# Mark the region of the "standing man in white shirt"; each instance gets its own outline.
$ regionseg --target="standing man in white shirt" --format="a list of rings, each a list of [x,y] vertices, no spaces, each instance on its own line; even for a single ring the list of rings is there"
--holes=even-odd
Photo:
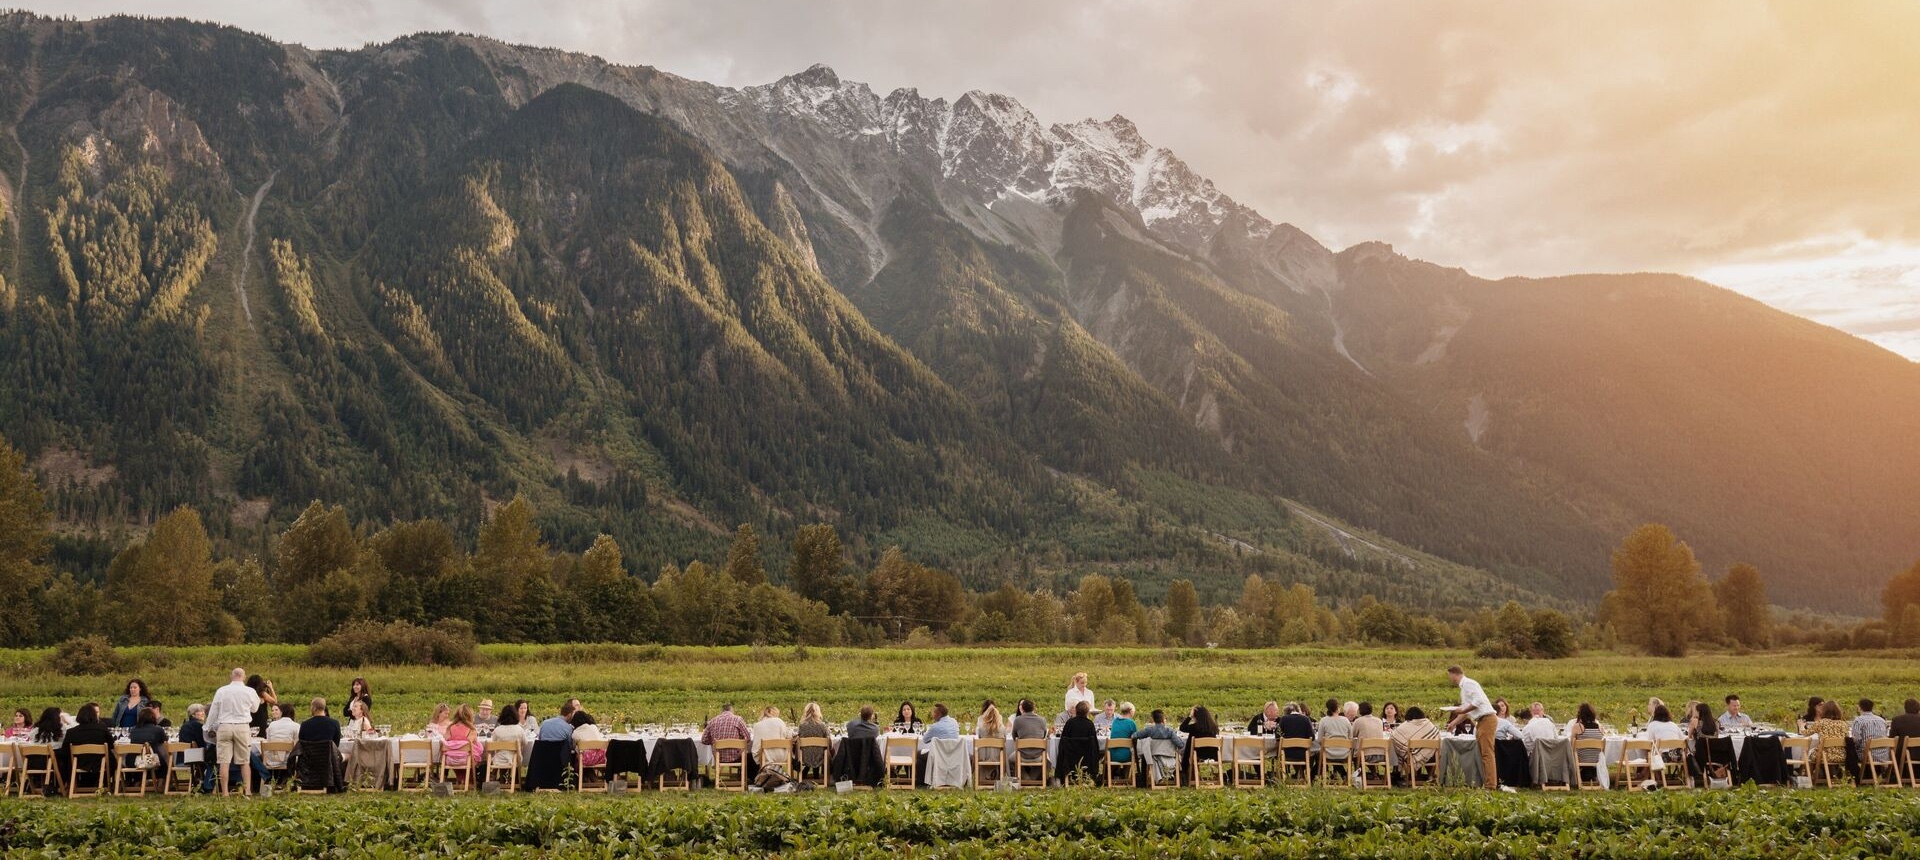
[[[215,733],[219,787],[223,797],[229,794],[229,768],[236,760],[241,769],[241,788],[243,795],[250,794],[251,776],[251,721],[262,700],[245,682],[247,675],[243,668],[234,668],[230,674],[230,683],[216,691],[209,709],[206,723]]]
[[[1474,723],[1482,767],[1484,788],[1496,791],[1499,787],[1495,753],[1495,738],[1498,722],[1493,705],[1478,682],[1466,677],[1460,666],[1450,666],[1448,672],[1451,682],[1460,689],[1460,705],[1448,725],[1449,732],[1455,730],[1457,726],[1470,720]]]

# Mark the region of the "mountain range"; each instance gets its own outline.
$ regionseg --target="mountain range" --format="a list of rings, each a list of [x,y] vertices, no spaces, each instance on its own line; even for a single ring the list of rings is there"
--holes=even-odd
[[[537,499],[551,540],[578,551],[600,530],[619,536],[637,571],[715,551],[740,521],[779,535],[812,521],[836,523],[859,558],[893,543],[983,585],[1110,569],[1151,597],[1182,576],[1229,600],[1249,572],[1308,583],[1339,600],[1371,595],[1416,605],[1591,604],[1607,587],[1608,549],[1641,521],[1671,524],[1714,571],[1738,560],[1757,564],[1778,604],[1863,613],[1887,578],[1919,556],[1920,366],[1863,341],[1690,278],[1649,273],[1490,280],[1367,242],[1338,251],[1235,200],[1124,118],[1046,124],[1008,95],[879,93],[819,65],[762,86],[729,88],[568,52],[438,32],[352,50],[315,51],[213,24],[153,19],[56,20],[19,13],[0,18],[0,231],[0,432],[28,453],[69,533],[129,527],[181,503],[200,506],[221,539],[252,547],[318,497],[374,520],[437,515],[470,525],[515,492]]]

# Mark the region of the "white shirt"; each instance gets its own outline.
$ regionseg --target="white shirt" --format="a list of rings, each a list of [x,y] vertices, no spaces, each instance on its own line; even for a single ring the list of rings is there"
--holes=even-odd
[[[281,717],[268,724],[265,731],[265,740],[272,741],[293,741],[298,739],[300,724],[288,717]]]
[[[789,730],[787,724],[779,717],[766,717],[750,725],[751,746],[757,751],[764,741],[773,741],[777,743],[789,739]]]
[[[1098,711],[1095,701],[1095,696],[1091,689],[1079,689],[1070,686],[1065,693],[1063,713],[1069,716],[1074,715],[1076,703],[1083,702],[1088,704],[1090,713]]]
[[[1479,683],[1473,679],[1463,676],[1459,682],[1460,702],[1462,709],[1466,711],[1470,719],[1476,720],[1494,713],[1494,708]]]
[[[1521,728],[1522,739],[1530,744],[1534,741],[1541,740],[1553,740],[1559,738],[1559,730],[1549,717],[1543,715],[1528,720]]]
[[[1685,731],[1676,723],[1669,721],[1650,721],[1646,726],[1646,737],[1650,740],[1661,741],[1684,740]]]
[[[244,683],[236,681],[222,687],[213,696],[205,722],[210,725],[250,724],[254,714],[261,702],[259,695]]]

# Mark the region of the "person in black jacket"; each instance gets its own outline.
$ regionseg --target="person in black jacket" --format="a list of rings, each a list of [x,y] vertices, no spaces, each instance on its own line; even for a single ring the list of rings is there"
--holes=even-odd
[[[1315,735],[1314,721],[1304,713],[1302,707],[1296,703],[1289,702],[1284,709],[1284,713],[1278,724],[1278,734],[1283,739],[1305,739],[1310,741]],[[1308,750],[1293,749],[1287,751],[1290,762],[1306,762]]]
[[[1074,714],[1063,725],[1059,733],[1058,758],[1058,777],[1063,785],[1077,779],[1088,779],[1098,782],[1101,775],[1101,755],[1097,726],[1089,716],[1090,708],[1086,701],[1076,702]]]
[[[1889,736],[1895,738],[1920,738],[1920,699],[1908,698],[1904,703],[1904,713],[1893,717],[1889,723]],[[1920,749],[1915,749],[1913,754],[1920,757]],[[1912,740],[1906,742],[1912,744],[1920,743]]]
[[[1246,729],[1248,735],[1277,734],[1279,721],[1283,713],[1277,701],[1269,701],[1264,704],[1263,710],[1248,721]]]
[[[77,776],[80,789],[100,784],[94,781],[111,779],[111,768],[113,737],[110,728],[101,718],[98,704],[89,702],[81,707],[76,716],[76,725],[65,733],[63,744],[56,753],[62,776],[71,773],[71,749],[85,745],[103,745],[108,747],[109,753],[106,760],[96,763],[83,761],[82,769]]]

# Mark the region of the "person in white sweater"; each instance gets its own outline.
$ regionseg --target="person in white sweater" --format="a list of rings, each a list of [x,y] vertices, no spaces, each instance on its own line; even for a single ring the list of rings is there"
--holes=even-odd
[[[1087,704],[1090,712],[1096,708],[1096,700],[1094,692],[1088,687],[1088,675],[1083,671],[1073,676],[1064,697],[1063,714],[1073,715],[1077,704],[1083,702]]]

